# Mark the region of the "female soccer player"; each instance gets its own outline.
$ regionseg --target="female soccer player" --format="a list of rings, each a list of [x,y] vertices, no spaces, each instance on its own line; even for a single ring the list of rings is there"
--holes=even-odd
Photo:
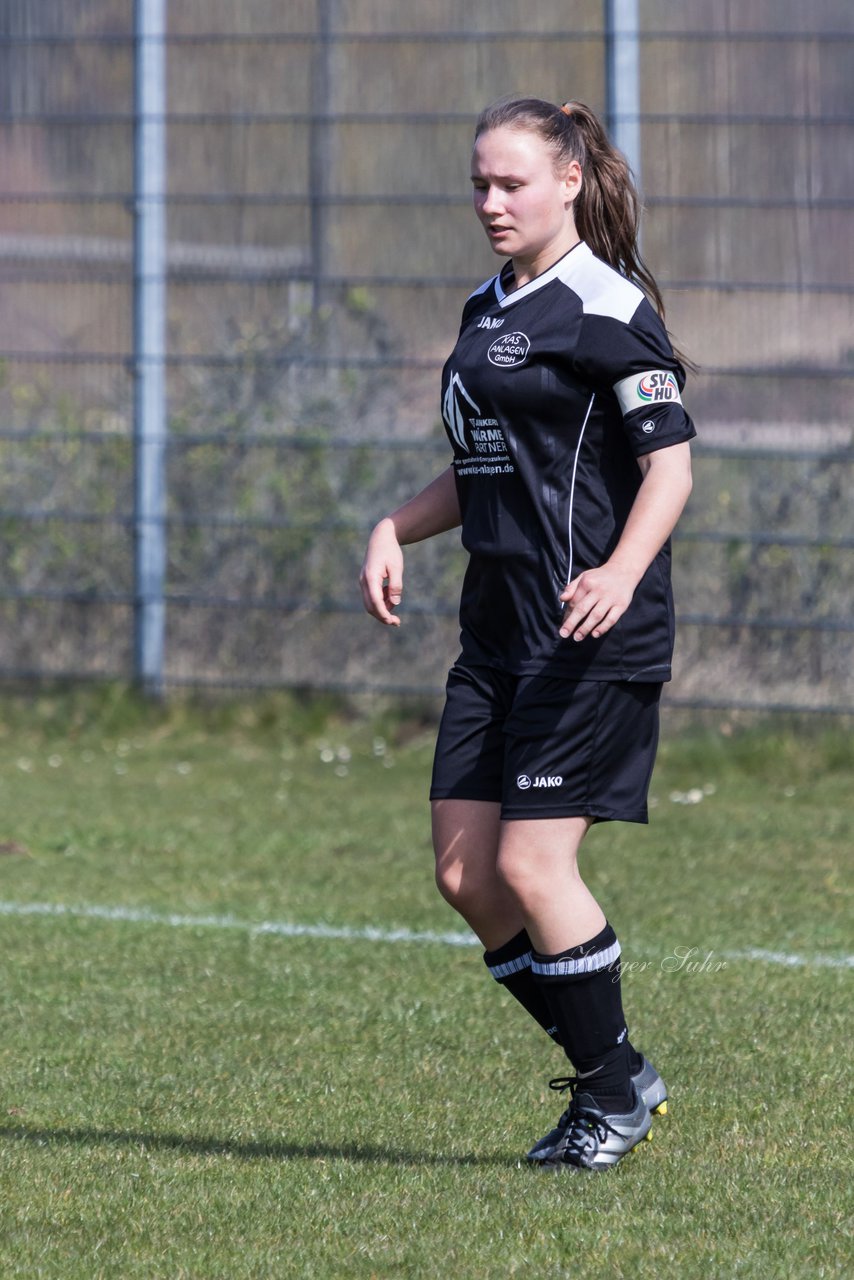
[[[509,260],[466,301],[458,341],[442,373],[442,409],[454,461],[431,484],[375,526],[370,538],[360,580],[366,610],[382,623],[397,627],[403,580],[403,547],[460,525],[469,560],[460,605],[462,652],[450,672],[430,791],[438,889],[482,940],[488,969],[563,1048],[576,1075],[550,1082],[572,1098],[556,1127],[529,1150],[528,1160],[541,1167],[597,1169],[615,1164],[651,1131],[651,1111],[664,1109],[667,1092],[659,1074],[629,1041],[620,992],[620,944],[578,870],[578,848],[593,822],[609,820],[647,822],[647,790],[657,746],[660,687],[669,677],[674,634],[669,538],[691,490],[690,440],[696,433],[679,397],[686,377],[665,333],[659,290],[637,251],[639,203],[627,164],[588,107],[526,98],[500,101],[485,110],[477,123],[472,161],[473,207],[495,252]]]

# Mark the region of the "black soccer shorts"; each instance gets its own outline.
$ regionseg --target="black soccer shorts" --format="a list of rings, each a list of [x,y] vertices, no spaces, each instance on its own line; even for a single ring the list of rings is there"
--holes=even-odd
[[[515,676],[490,667],[464,667],[458,664],[450,670],[446,690],[446,703],[437,737],[430,800],[455,798],[500,802],[503,819],[553,818],[575,816],[646,823],[647,797],[658,742],[660,683],[579,681],[533,676]]]

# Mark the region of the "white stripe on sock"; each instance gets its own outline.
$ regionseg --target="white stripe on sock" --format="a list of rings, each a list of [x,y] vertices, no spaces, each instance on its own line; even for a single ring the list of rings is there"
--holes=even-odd
[[[618,939],[610,946],[601,951],[577,958],[563,957],[544,962],[534,958],[532,962],[532,969],[535,975],[551,977],[576,976],[596,972],[606,968],[617,960],[622,952]]]
[[[531,967],[532,959],[531,950],[523,955],[512,960],[494,965],[487,965],[489,971],[497,981],[510,976]]]

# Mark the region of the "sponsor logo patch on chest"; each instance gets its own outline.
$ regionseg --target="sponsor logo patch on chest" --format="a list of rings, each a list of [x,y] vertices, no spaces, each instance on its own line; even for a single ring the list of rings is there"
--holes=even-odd
[[[487,352],[489,361],[495,366],[502,367],[510,367],[522,364],[525,360],[530,349],[530,340],[524,333],[518,331],[502,335],[492,343]]]

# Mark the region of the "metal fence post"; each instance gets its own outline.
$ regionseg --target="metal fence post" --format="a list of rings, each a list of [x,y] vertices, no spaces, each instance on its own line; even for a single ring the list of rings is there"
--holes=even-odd
[[[312,305],[314,313],[318,312],[324,300],[327,271],[328,234],[328,213],[327,198],[330,186],[331,151],[329,117],[331,113],[330,100],[333,88],[331,68],[332,50],[331,39],[335,23],[334,0],[318,0],[317,19],[317,41],[314,53],[311,84],[311,114],[309,171],[311,232]]]
[[[606,120],[612,140],[627,158],[639,190],[642,177],[641,154],[640,97],[639,0],[605,0],[606,90]]]
[[[157,696],[162,693],[165,622],[164,588],[166,557],[165,509],[166,505],[165,303],[166,289],[165,222],[165,0],[134,0],[134,324],[134,565],[134,676],[147,693]]]

